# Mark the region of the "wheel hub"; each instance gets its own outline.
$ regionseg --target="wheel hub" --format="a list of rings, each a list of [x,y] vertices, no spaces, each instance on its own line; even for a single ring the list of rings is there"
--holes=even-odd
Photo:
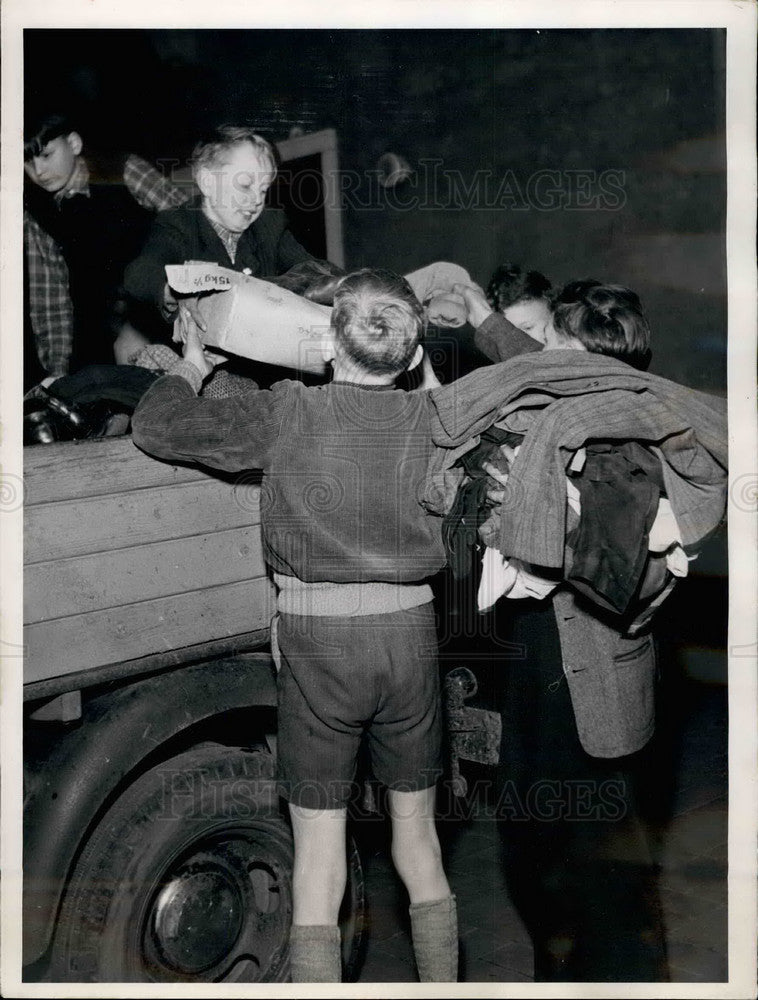
[[[257,981],[280,962],[290,917],[285,874],[288,870],[288,853],[281,854],[276,841],[249,828],[227,829],[203,836],[191,843],[166,868],[148,907],[141,941],[142,959],[150,979],[167,982],[177,978],[187,981]]]
[[[162,890],[156,901],[154,915],[154,930],[156,942],[167,964],[178,971],[188,974],[198,973],[216,964],[231,951],[239,936],[244,920],[244,902],[230,874],[218,867],[193,867],[178,871]]]

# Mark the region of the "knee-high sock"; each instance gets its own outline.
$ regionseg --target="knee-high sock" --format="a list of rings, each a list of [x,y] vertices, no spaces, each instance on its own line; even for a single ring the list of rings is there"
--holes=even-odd
[[[341,960],[340,931],[338,925],[292,925],[290,936],[291,982],[313,983],[322,982],[341,982]]]
[[[409,909],[411,924],[413,945],[420,982],[456,982],[458,967],[458,944],[457,911],[455,895],[443,899],[410,905]]]

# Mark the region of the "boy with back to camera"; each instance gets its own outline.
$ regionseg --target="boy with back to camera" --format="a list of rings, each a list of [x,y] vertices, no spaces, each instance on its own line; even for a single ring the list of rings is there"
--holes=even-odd
[[[281,794],[288,800],[295,842],[291,947],[292,979],[296,982],[335,982],[341,980],[338,914],[346,883],[345,814],[364,730],[375,776],[387,786],[393,861],[409,893],[414,951],[421,981],[457,981],[457,909],[443,870],[433,814],[436,781],[441,772],[441,715],[435,622],[428,579],[445,564],[439,522],[425,513],[418,501],[432,450],[428,393],[394,389],[395,379],[422,357],[423,309],[405,280],[391,272],[367,269],[347,276],[336,291],[326,355],[335,369],[331,384],[309,387],[293,380],[226,399],[198,399],[195,394],[212,369],[191,316],[182,314],[187,329],[183,363],[148,390],[134,415],[133,432],[136,445],[160,458],[190,460],[228,471],[263,468],[261,515],[265,554],[278,587],[279,705],[278,762]]]

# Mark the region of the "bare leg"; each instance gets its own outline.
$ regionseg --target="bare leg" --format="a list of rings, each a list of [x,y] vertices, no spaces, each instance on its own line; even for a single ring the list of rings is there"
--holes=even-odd
[[[341,982],[341,954],[338,915],[346,883],[346,809],[314,810],[289,804],[295,844],[295,862],[293,876],[293,924],[290,936],[290,954],[291,976],[293,982]]]
[[[394,864],[408,892],[412,904],[436,900],[450,895],[450,889],[442,866],[441,852],[434,820],[435,790],[434,786],[415,792],[388,791],[388,803],[392,826],[392,855]]]
[[[440,847],[434,820],[434,787],[418,792],[390,791],[388,800],[393,832],[392,856],[396,868],[409,892],[411,925],[414,951],[420,980],[424,982],[457,982],[458,947],[456,902],[451,893],[442,865]]]
[[[336,924],[346,884],[346,809],[310,809],[290,804],[295,850],[295,860],[293,876],[293,924]]]

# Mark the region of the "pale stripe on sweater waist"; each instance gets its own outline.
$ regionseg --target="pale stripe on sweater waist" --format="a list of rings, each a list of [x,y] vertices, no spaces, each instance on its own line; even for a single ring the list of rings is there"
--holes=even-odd
[[[279,613],[312,616],[337,616],[354,617],[403,611],[428,603],[432,600],[432,590],[428,584],[398,584],[378,582],[361,583],[305,582],[291,576],[274,573],[274,580],[278,588],[277,609]]]

